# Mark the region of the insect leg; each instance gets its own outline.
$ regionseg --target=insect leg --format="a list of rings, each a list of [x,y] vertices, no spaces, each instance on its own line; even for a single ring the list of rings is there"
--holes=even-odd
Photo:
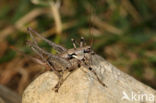
[[[101,80],[98,76],[96,72],[95,73],[95,69],[94,71],[90,66],[88,69],[93,72],[93,73],[96,77],[98,81],[102,86],[107,87]]]
[[[63,73],[62,71],[62,76],[60,77],[58,82],[54,88],[52,89],[56,92],[58,92],[58,91],[61,86],[69,76],[77,70],[78,69],[72,69],[72,72],[71,70],[67,76],[64,77],[66,78],[63,78]],[[78,67],[79,67],[79,66],[78,65]],[[69,69],[70,69],[70,68],[69,67]]]
[[[39,46],[35,44],[30,42],[27,42],[27,44],[31,47],[33,51],[39,55],[43,61],[44,62],[48,65],[51,70],[59,77],[60,77],[59,71],[58,73],[53,66],[53,65],[50,64],[49,61],[45,59],[43,55],[45,55],[49,57],[53,57],[53,55],[47,52],[39,47],[37,47]]]
[[[107,87],[101,80],[98,76],[95,70],[91,67],[85,62],[85,58],[83,61],[83,62],[88,69],[89,70],[95,75],[98,81],[102,86]]]
[[[59,89],[63,83],[64,79],[63,81],[63,76],[62,74],[59,78],[59,81],[58,82],[53,89],[55,92],[58,92]]]
[[[59,45],[54,43],[40,35],[40,34],[33,30],[32,28],[28,27],[27,29],[30,35],[34,34],[46,42],[56,50],[60,53],[66,51],[67,49],[62,46]]]
[[[50,59],[48,60],[60,62],[61,65],[65,67],[63,68],[70,68],[71,67],[71,63],[65,59],[56,55],[51,55],[53,54],[49,53],[43,49],[41,48],[36,44],[29,42],[27,42],[28,44],[31,48],[35,48],[38,52],[43,54],[44,55],[45,55]]]
[[[35,53],[36,52],[43,60],[44,62],[45,60],[45,62],[50,68],[50,70],[51,68],[53,72],[58,76],[59,80],[55,87],[53,89],[56,91],[54,92],[58,92],[59,89],[68,76],[64,79],[63,78],[64,71],[66,68],[67,67],[71,67],[70,64],[71,63],[67,63],[69,62],[65,60],[60,58],[60,57],[55,56],[45,51],[39,47],[38,46],[38,45],[28,42],[31,47]],[[62,70],[62,72],[58,72],[54,67],[51,60],[54,60],[60,62],[60,64],[64,65],[65,69]],[[48,56],[50,58],[46,60],[43,56],[43,54]]]
[[[52,59],[50,60],[61,62],[62,65],[66,68],[67,67],[71,67],[71,63],[70,65],[69,61],[65,60],[67,59],[61,58],[59,56],[53,55],[52,54],[47,52],[39,47],[34,37],[33,36],[31,31],[30,32],[29,29],[30,31],[31,29],[32,28],[28,28],[29,30],[27,31],[29,31],[31,37],[33,40],[33,44],[32,42],[28,42],[28,44],[33,50],[35,47],[36,51],[40,52],[38,54],[42,53],[43,54],[47,56],[49,56],[47,57]],[[47,64],[50,65],[50,62],[46,60]],[[54,68],[51,70],[55,71],[57,70],[54,70]],[[39,35],[38,33],[37,35]],[[40,57],[41,57],[41,56],[40,55]],[[43,57],[42,56],[42,58],[43,58]],[[58,73],[57,72],[57,74],[58,74]]]
[[[41,48],[35,43],[33,43],[29,41],[28,43],[27,41],[27,45],[29,45],[34,51],[34,49],[39,52],[37,53],[40,54],[40,53],[47,56],[53,56],[51,55],[53,54],[49,53]]]

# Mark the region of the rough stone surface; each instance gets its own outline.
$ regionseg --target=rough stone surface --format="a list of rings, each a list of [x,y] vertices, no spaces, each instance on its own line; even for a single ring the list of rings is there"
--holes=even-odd
[[[5,103],[5,102],[0,96],[0,103]]]
[[[155,101],[149,101],[149,99],[140,100],[139,102],[138,100],[134,101],[125,99],[123,100],[122,101],[123,93],[126,93],[129,97],[131,100],[131,93],[138,94],[146,94],[149,96],[154,95],[156,100],[156,91],[149,87],[145,85],[124,73],[119,70],[99,56],[95,56],[93,60],[93,67],[101,79],[107,86],[108,87],[103,87],[96,79],[96,78],[93,73],[89,71],[85,68],[80,68],[70,75],[60,88],[58,93],[55,93],[52,89],[56,84],[58,80],[57,76],[52,72],[46,72],[42,74],[38,77],[28,86],[23,94],[22,101],[22,103],[155,103]]]

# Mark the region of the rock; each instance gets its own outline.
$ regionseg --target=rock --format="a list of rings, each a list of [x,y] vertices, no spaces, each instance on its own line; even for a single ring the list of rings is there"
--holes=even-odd
[[[93,59],[93,67],[97,74],[99,76],[103,83],[104,83],[108,86],[106,87],[102,86],[97,80],[94,74],[86,68],[79,68],[68,77],[60,88],[58,93],[57,93],[52,90],[53,88],[56,84],[58,80],[57,76],[52,72],[49,71],[42,74],[33,81],[26,89],[23,94],[22,101],[22,103],[155,103],[156,93],[156,91],[148,86],[147,86],[130,76],[125,73],[122,72],[106,61],[102,58],[96,55]],[[134,98],[130,97],[132,93],[137,95],[138,96],[143,94],[147,94],[147,99],[139,100],[133,100]],[[122,97],[126,95],[130,98],[129,99],[125,98]],[[150,96],[154,96],[154,100],[150,99],[149,101],[149,98],[153,98]]]
[[[83,71],[82,72],[82,68],[77,70],[75,72],[70,75],[60,88],[58,93],[55,92],[51,89],[56,85],[58,78],[57,80],[57,76],[52,72],[47,72],[41,75],[34,81],[28,86],[23,95],[22,103],[86,103],[87,100],[90,103],[105,103],[109,102],[102,97],[105,95],[105,89],[98,81],[93,78],[92,78]],[[88,70],[87,72],[89,72]]]
[[[5,102],[0,96],[0,103],[5,103]]]

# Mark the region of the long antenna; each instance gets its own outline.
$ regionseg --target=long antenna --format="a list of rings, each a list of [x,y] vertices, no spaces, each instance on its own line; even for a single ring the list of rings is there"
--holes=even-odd
[[[89,25],[90,30],[89,28],[89,33],[91,36],[90,46],[92,47],[93,45],[93,40],[92,27],[92,22],[91,24],[93,17],[93,13],[92,15],[93,11],[91,4],[90,4],[89,8],[90,6],[90,14],[89,21],[90,22]]]

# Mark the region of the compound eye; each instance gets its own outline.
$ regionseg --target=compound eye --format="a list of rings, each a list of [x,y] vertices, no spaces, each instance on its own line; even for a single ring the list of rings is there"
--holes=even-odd
[[[95,51],[94,53],[92,50],[91,55],[95,55]]]
[[[74,54],[76,57],[76,54],[74,53],[70,54],[73,56]]]
[[[73,59],[75,55],[76,57],[76,54],[74,53],[71,54],[68,54],[68,59]]]
[[[92,48],[86,48],[88,49],[84,50],[84,53],[89,53],[91,49]]]
[[[73,56],[70,54],[68,54],[68,59],[73,59]]]

